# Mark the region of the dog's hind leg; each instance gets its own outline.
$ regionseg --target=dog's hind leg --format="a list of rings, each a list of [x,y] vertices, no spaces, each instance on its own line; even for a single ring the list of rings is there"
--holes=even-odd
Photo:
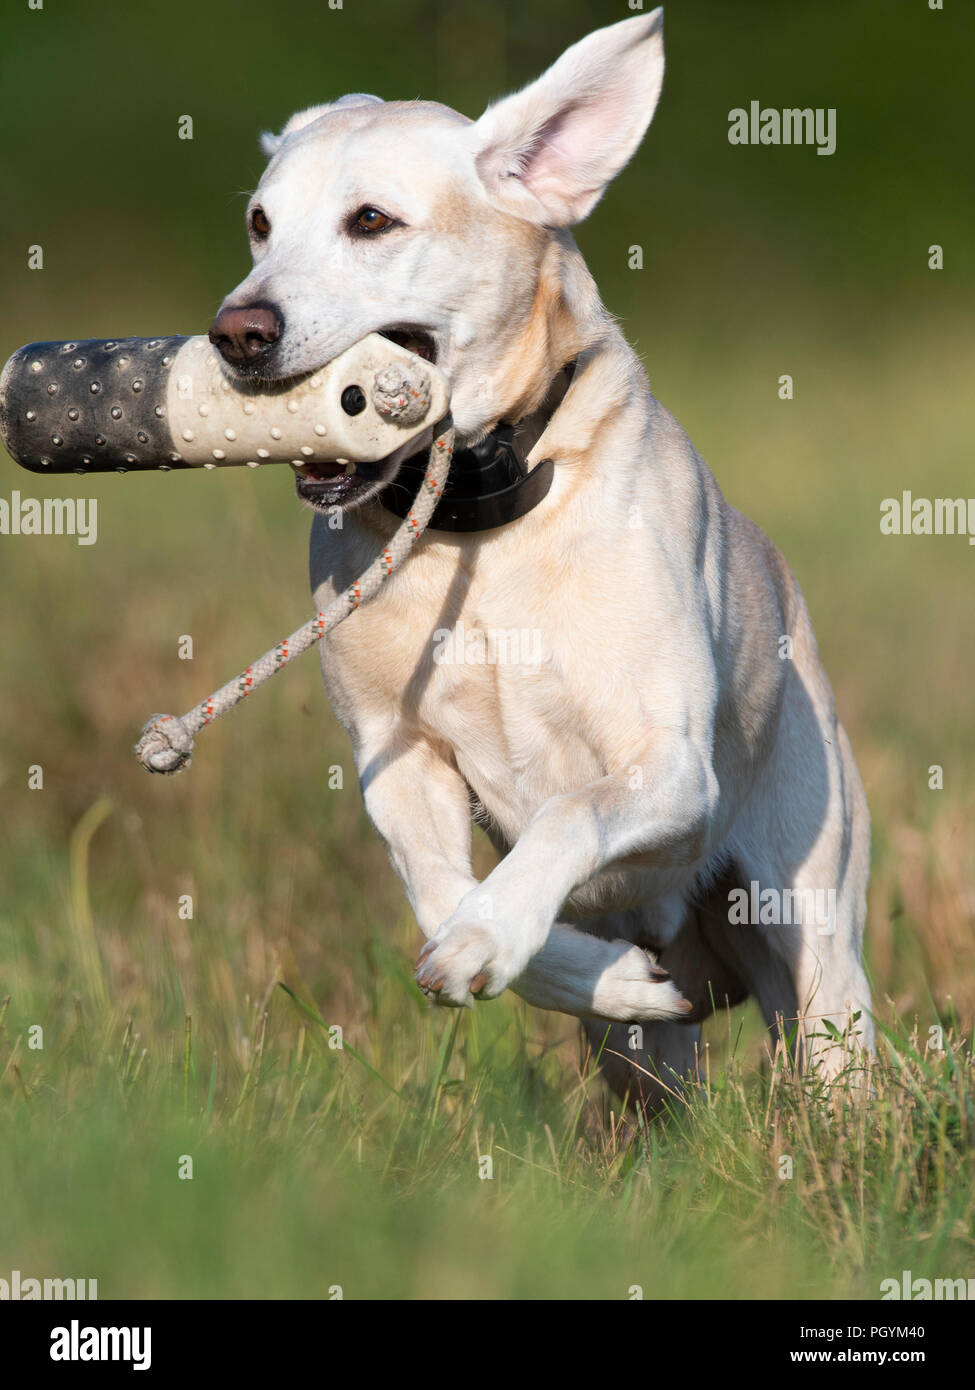
[[[630,1106],[648,1117],[667,1106],[679,1105],[680,1092],[686,1078],[694,1073],[697,1065],[697,1044],[700,1030],[697,1026],[666,1022],[652,1022],[640,1024],[612,1023],[596,1019],[583,1019],[584,1036],[604,1078],[616,1095]]]
[[[660,968],[670,974],[679,992],[694,1006],[686,1023],[609,1024],[595,1019],[584,1020],[585,1034],[607,1082],[619,1097],[649,1116],[677,1098],[684,1080],[697,1070],[700,1030],[697,1025],[717,1009],[732,1007],[747,998],[748,990],[732,964],[714,948],[720,946],[720,928],[727,923],[727,894],[734,877],[725,872],[687,906],[680,928],[664,948],[653,947]],[[612,917],[604,920],[603,930],[614,930]]]
[[[857,1049],[873,1050],[874,1036],[870,990],[861,959],[870,853],[869,815],[863,788],[844,729],[837,723],[834,736],[835,757],[831,762],[830,777],[835,780],[835,804],[841,812],[828,819],[818,840],[791,876],[793,924],[800,915],[801,924],[778,928],[774,946],[787,958],[801,1022],[802,1056],[818,1065],[827,1077],[844,1069]]]
[[[795,1034],[800,1057],[817,1063],[827,1077],[842,1071],[858,1048],[872,1049],[874,1036],[870,994],[861,956],[869,865],[869,819],[864,793],[844,730],[834,724],[827,765],[830,811],[790,840],[774,812],[735,852],[744,914],[731,912],[727,921],[714,927],[719,947],[754,995],[771,1030],[783,1019],[786,1036]]]

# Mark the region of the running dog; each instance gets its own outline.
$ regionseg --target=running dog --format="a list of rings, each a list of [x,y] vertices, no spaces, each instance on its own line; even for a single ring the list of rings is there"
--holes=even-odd
[[[547,486],[523,489],[500,516],[473,509],[459,529],[432,525],[402,569],[322,644],[322,668],[332,706],[351,740],[366,808],[398,871],[426,943],[417,963],[417,982],[440,1005],[465,1006],[511,989],[535,1006],[583,1018],[617,1090],[637,1089],[649,1105],[693,1065],[700,1019],[753,995],[769,1024],[797,1019],[801,1049],[835,1074],[851,1049],[872,1046],[869,990],[860,959],[869,866],[869,810],[798,585],[772,541],[731,506],[675,419],[653,398],[642,366],[604,306],[571,234],[637,149],[658,103],[664,68],[661,10],[604,27],[572,46],[540,79],[471,120],[440,104],[355,94],[299,113],[262,145],[271,159],[247,210],[254,267],[223,304],[210,334],[235,372],[269,382],[309,373],[377,330],[437,364],[450,377],[452,414],[470,471],[506,435],[529,478],[544,466]],[[389,502],[403,492],[404,461],[396,454],[379,466],[296,466],[298,496],[314,509],[310,572],[320,609],[362,571],[400,522]],[[485,825],[503,856],[481,883],[471,871],[472,820]],[[531,634],[513,655],[495,634]]]

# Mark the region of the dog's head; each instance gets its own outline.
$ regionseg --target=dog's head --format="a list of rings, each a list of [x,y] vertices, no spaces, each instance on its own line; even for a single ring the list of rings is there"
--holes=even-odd
[[[566,252],[575,249],[568,228],[588,215],[607,185],[633,155],[654,113],[663,77],[662,9],[597,31],[571,47],[536,83],[494,104],[475,122],[438,103],[392,101],[358,93],[296,114],[278,135],[262,137],[270,162],[247,208],[247,223],[255,267],[225,300],[210,335],[234,371],[255,379],[280,380],[316,370],[370,332],[381,332],[441,366],[451,380],[451,410],[460,435],[473,442],[502,419],[516,419],[538,406],[554,372],[581,348],[579,323],[600,318],[589,277],[568,274]],[[395,466],[384,474],[299,479],[299,493],[330,505],[360,501],[388,482]]]

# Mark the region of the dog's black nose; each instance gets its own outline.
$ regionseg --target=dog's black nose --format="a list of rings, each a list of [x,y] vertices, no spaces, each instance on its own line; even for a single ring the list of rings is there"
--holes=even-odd
[[[283,330],[283,319],[276,306],[264,302],[245,306],[221,309],[209,329],[209,339],[229,364],[238,365],[254,361],[267,351],[280,337]]]

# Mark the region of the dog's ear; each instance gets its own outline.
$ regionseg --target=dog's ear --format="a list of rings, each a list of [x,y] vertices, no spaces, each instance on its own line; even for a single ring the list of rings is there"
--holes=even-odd
[[[660,94],[664,68],[661,7],[649,14],[633,17],[597,31],[570,47],[543,76],[520,92],[493,104],[470,129],[478,172],[492,197],[511,211],[548,226],[569,226],[587,217],[607,185],[634,154],[652,118]]]
[[[286,139],[326,113],[352,106],[375,104],[382,104],[383,99],[374,95],[362,93],[352,93],[339,98],[333,102],[316,105],[293,115],[286,124],[280,133],[276,135],[270,132],[263,132],[260,137],[260,146],[265,155],[271,157],[278,151]]]

